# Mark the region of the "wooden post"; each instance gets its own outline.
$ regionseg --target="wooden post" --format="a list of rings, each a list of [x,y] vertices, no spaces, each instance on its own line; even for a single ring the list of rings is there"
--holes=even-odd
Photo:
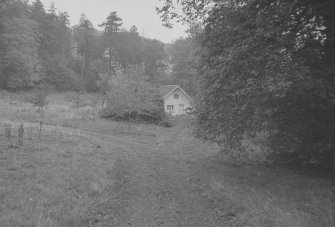
[[[23,144],[24,130],[23,124],[22,123],[18,129],[18,144],[21,148]]]

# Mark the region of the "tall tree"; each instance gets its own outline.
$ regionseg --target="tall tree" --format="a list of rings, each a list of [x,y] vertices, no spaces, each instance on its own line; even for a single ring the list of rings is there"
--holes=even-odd
[[[2,87],[13,88],[26,88],[34,86],[40,79],[40,64],[37,52],[39,44],[38,44],[37,39],[39,35],[36,22],[28,18],[28,12],[29,14],[27,3],[13,0],[5,2],[1,5],[0,38],[0,47],[1,51],[0,62],[0,84]]]
[[[96,90],[96,82],[98,77],[97,72],[94,72],[93,67],[94,62],[98,57],[100,42],[99,44],[100,39],[98,31],[94,28],[92,24],[86,17],[83,13],[80,20],[78,25],[73,28],[73,36],[76,47],[77,54],[81,57],[80,77],[83,81],[86,89],[91,90]]]
[[[69,24],[68,14],[64,12],[57,13],[55,6],[52,3],[46,13],[44,9],[43,9],[40,2],[38,1],[32,4],[32,10],[31,17],[38,22],[39,31],[41,35],[39,39],[40,46],[39,51],[39,55],[42,60],[43,71],[45,75],[44,83],[49,85],[58,89],[72,89],[77,87],[78,83],[78,79],[75,73],[70,67],[70,63],[73,57],[71,52],[72,46],[72,36]]]
[[[142,40],[140,36],[133,32],[130,32],[125,30],[120,32],[119,31],[118,37],[119,37],[116,44],[115,51],[117,56],[116,60],[125,68],[129,65],[140,64],[142,63]]]
[[[136,26],[134,25],[133,25],[130,30],[130,33],[134,36],[139,36],[138,30]]]
[[[335,2],[328,0],[314,1],[294,0],[290,1],[274,0],[269,1],[253,0],[223,0],[213,1],[201,0],[195,1],[187,0],[182,2],[185,15],[178,17],[189,21],[197,17],[201,22],[204,30],[200,38],[201,48],[201,56],[199,71],[201,93],[197,107],[197,131],[201,137],[218,142],[229,151],[241,156],[264,151],[274,157],[281,157],[283,162],[296,161],[303,163],[317,163],[326,162],[333,155],[334,145],[335,125],[329,122],[335,122],[335,113],[334,96],[335,92],[334,69],[330,62],[334,59],[334,18],[331,14],[335,7]],[[172,1],[165,1],[166,6],[158,10],[167,25],[176,16],[172,11]],[[251,149],[242,142],[246,140],[262,143],[263,151]]]
[[[115,70],[115,67],[117,62],[116,57],[117,59],[116,47],[118,40],[118,32],[119,32],[122,25],[122,19],[116,14],[118,13],[114,11],[110,13],[110,14],[103,23],[99,26],[103,28],[104,32],[104,52],[105,52],[108,69],[108,75],[112,75]]]
[[[45,20],[46,14],[44,6],[40,0],[36,0],[36,1],[32,3],[30,7],[31,11],[31,15],[32,19],[33,19],[38,22],[43,22],[41,21]]]
[[[198,45],[192,36],[185,38],[180,38],[178,39],[167,47],[167,51],[170,57],[170,62],[172,66],[171,76],[169,74],[169,83],[177,84],[183,87],[188,93],[192,95],[192,96],[196,94],[196,79],[197,81],[196,72],[196,53],[198,49]]]
[[[142,43],[143,47],[143,56],[142,60],[145,68],[145,71],[146,75],[150,76],[151,80],[153,81],[157,81],[157,77],[160,75],[160,71],[165,69],[167,67],[164,61],[165,57],[166,59],[165,45],[161,42],[157,40],[147,39],[143,39]]]

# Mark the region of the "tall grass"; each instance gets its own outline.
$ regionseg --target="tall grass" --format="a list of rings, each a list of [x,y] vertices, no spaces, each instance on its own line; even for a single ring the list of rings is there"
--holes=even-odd
[[[274,173],[269,170],[262,172],[253,167],[246,168],[230,167],[226,167],[224,174],[219,177],[213,177],[210,181],[210,188],[208,196],[213,202],[214,209],[232,226],[250,226],[257,227],[261,226],[278,227],[298,227],[335,226],[335,186],[329,179],[325,180],[298,174],[291,173],[290,171],[279,171]]]
[[[49,104],[44,107],[43,121],[52,124],[61,124],[64,122],[71,120],[76,120],[80,119],[85,120],[92,120],[93,111],[97,111],[97,107],[92,108],[90,101],[94,95],[86,94],[82,95],[83,103],[79,108],[74,109],[71,103],[67,102],[65,97],[70,94],[65,94],[61,95],[57,94],[52,94],[47,97]],[[24,100],[27,94],[16,95],[16,94],[7,93],[0,95],[0,120],[31,121],[37,121],[41,118],[37,108],[30,103]]]
[[[8,150],[4,142],[4,137],[0,135],[0,159],[0,226],[69,226],[84,226],[87,224],[86,217],[90,215],[90,210],[97,201],[104,201],[110,198],[109,190],[114,187],[113,178],[108,174],[115,172],[114,165],[115,158],[121,150],[116,147],[111,147],[114,153],[102,157],[100,152],[95,152],[97,140],[92,141],[86,138],[84,140],[77,136],[63,135],[51,132],[46,132],[40,145],[35,144],[33,140],[29,140],[25,141],[23,150],[13,148]],[[99,143],[100,149],[107,149],[107,144]]]

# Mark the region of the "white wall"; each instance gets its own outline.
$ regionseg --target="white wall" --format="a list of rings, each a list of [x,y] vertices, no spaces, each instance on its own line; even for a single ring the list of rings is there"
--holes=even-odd
[[[178,88],[167,97],[165,98],[164,103],[165,112],[170,113],[173,115],[178,115],[186,113],[180,109],[179,104],[184,104],[184,109],[188,108],[186,107],[191,107],[191,100]],[[174,106],[174,110],[173,111],[167,110],[167,106],[169,105],[173,105]],[[174,99],[174,94],[179,94],[179,95],[178,99]]]

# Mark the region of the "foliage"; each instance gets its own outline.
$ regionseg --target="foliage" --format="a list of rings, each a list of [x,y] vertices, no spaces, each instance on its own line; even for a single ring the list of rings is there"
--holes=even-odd
[[[36,94],[26,98],[26,101],[30,103],[34,106],[38,107],[39,112],[41,117],[43,117],[43,111],[44,107],[48,105],[47,96],[48,95],[47,92],[38,92]]]
[[[144,67],[133,65],[124,70],[118,66],[115,76],[110,78],[109,82],[108,99],[107,108],[102,112],[102,117],[106,118],[110,118],[118,120],[132,120],[156,123],[162,122],[165,116],[163,106],[163,102],[155,86],[148,81],[148,77],[144,75]]]
[[[81,57],[77,59],[81,62],[80,70],[78,70],[78,74],[80,74],[80,78],[83,82],[85,88],[89,91],[93,91],[97,90],[96,82],[98,75],[99,70],[94,70],[96,69],[94,64],[95,60],[99,58],[99,52],[101,44],[100,40],[101,40],[99,32],[93,27],[92,23],[88,20],[83,13],[80,20],[78,25],[73,27],[73,38],[76,44],[76,48],[77,54]]]
[[[145,74],[149,76],[151,81],[155,82],[160,79],[156,78],[160,76],[160,71],[164,70],[166,67],[164,60],[166,58],[166,54],[164,48],[165,47],[163,43],[157,40],[143,39],[142,43],[144,47],[142,57],[142,63],[144,66]]]
[[[100,26],[104,29],[103,40],[103,59],[106,65],[105,67],[105,71],[110,76],[114,74],[117,67],[120,65],[124,68],[126,68],[130,65],[144,65],[144,70],[146,75],[150,76],[152,81],[156,81],[160,70],[166,67],[163,62],[166,56],[163,43],[157,40],[147,39],[139,36],[136,26],[133,26],[130,31],[121,28],[122,23],[122,19],[118,17],[117,12],[112,12]]]
[[[118,13],[114,11],[110,13],[110,14],[103,23],[99,26],[103,28],[104,32],[103,37],[103,58],[106,63],[107,67],[107,71],[110,77],[115,71],[115,68],[117,64],[116,57],[117,56],[116,49],[117,42],[119,38],[118,34],[122,25],[122,19],[116,14]]]
[[[161,69],[165,67],[163,61],[165,57],[164,44],[158,41],[145,38],[140,36],[135,25],[128,31],[122,27],[122,20],[116,12],[111,12],[101,26],[103,32],[96,29],[83,13],[79,23],[71,28],[67,12],[58,12],[53,3],[46,9],[40,0],[36,0],[31,3],[24,0],[7,0],[0,3],[0,88],[9,89],[36,88],[47,85],[58,90],[79,90],[83,89],[94,92],[99,90],[98,82],[101,74],[107,74],[109,77],[115,73],[115,68],[120,64],[125,68],[129,65],[145,65],[146,74],[150,76],[152,80],[158,80]]]
[[[43,75],[43,82],[48,84],[53,87],[60,90],[67,90],[78,89],[78,78],[69,63],[72,61],[73,57],[71,53],[72,45],[72,37],[67,13],[59,12],[58,14],[53,4],[51,4],[47,12],[46,12],[42,3],[38,0],[31,4],[31,10],[30,17],[37,22],[38,28],[40,35],[38,38],[39,46],[38,53],[42,63],[41,75]]]
[[[198,49],[198,45],[194,37],[191,35],[186,38],[180,38],[178,39],[167,47],[167,52],[170,57],[171,70],[171,74],[168,79],[165,83],[172,84],[177,84],[184,88],[192,97],[196,94],[196,70],[197,60],[196,53]]]
[[[37,54],[38,46],[37,38],[39,34],[36,28],[37,27],[36,22],[28,18],[28,11],[26,7],[26,4],[20,1],[11,1],[2,3],[1,9],[0,32],[0,49],[1,53],[0,60],[0,86],[14,89],[19,88],[33,87],[41,78],[39,74],[40,68],[40,61]]]
[[[78,110],[80,109],[80,107],[84,106],[85,103],[84,102],[80,94],[78,93],[74,93],[65,97],[66,100],[71,106],[72,107]]]
[[[201,45],[200,60],[198,71],[200,88],[199,102],[196,109],[196,132],[203,139],[218,142],[227,151],[238,157],[264,152],[266,159],[282,163],[295,162],[309,164],[326,163],[334,153],[335,126],[330,122],[335,122],[335,113],[334,96],[335,92],[334,69],[334,37],[335,20],[331,15],[335,7],[334,2],[328,0],[316,1],[261,1],[257,0],[193,1],[181,1],[185,15],[178,16],[172,13],[173,1],[165,1],[166,5],[158,11],[168,26],[170,20],[177,17],[186,21],[199,18],[203,31],[199,39]],[[253,144],[259,145],[257,150],[245,145],[246,140]]]

